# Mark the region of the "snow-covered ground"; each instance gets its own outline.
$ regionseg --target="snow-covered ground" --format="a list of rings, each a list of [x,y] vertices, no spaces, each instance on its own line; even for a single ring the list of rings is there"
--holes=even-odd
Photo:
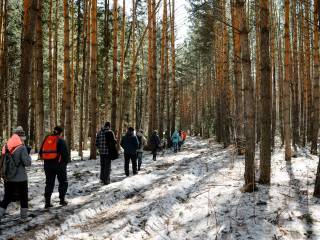
[[[259,191],[255,193],[241,193],[240,189],[243,183],[244,161],[243,157],[235,157],[232,147],[224,149],[212,140],[204,140],[189,137],[181,152],[175,154],[170,151],[159,157],[154,163],[149,154],[144,155],[143,169],[136,175],[125,178],[122,158],[112,162],[111,184],[103,187],[99,181],[99,160],[76,159],[68,166],[69,188],[67,198],[70,204],[65,207],[58,207],[58,193],[53,194],[54,208],[49,211],[44,211],[43,195],[45,179],[41,161],[34,161],[29,173],[30,218],[26,223],[19,223],[19,208],[17,204],[11,204],[8,209],[8,213],[0,225],[0,239],[135,239],[258,239],[320,239],[320,203],[312,195],[318,158],[307,154],[306,151],[300,150],[297,158],[293,158],[291,164],[285,163],[283,149],[276,149],[272,159],[272,183],[270,187],[258,185]],[[3,191],[1,184],[0,196],[2,199]]]

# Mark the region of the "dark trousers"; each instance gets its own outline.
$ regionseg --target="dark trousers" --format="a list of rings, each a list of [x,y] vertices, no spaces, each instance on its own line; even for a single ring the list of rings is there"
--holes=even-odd
[[[60,162],[56,161],[45,161],[44,164],[44,169],[46,177],[45,195],[44,193],[44,195],[47,203],[50,202],[51,196],[53,192],[55,184],[55,178],[57,177],[59,184],[58,190],[59,192],[59,196],[60,200],[64,200],[68,188],[67,173],[67,164],[65,163]]]
[[[109,155],[100,155],[100,162],[101,166],[100,173],[100,179],[103,183],[108,184],[110,183],[110,179],[111,163],[111,159],[107,156]]]
[[[125,154],[127,153],[124,154],[125,162],[124,168],[126,176],[129,176],[129,165],[131,159],[132,162],[132,166],[133,174],[137,174],[137,154]]]
[[[157,152],[157,148],[153,148],[152,150],[153,160],[156,161]]]
[[[139,172],[142,164],[142,162],[143,152],[137,152],[138,166],[138,170]]]
[[[174,152],[176,153],[178,149],[178,143],[174,142],[173,144]]]
[[[22,182],[4,182],[4,197],[1,203],[0,202],[0,207],[6,209],[8,205],[12,202],[19,200],[21,208],[28,208],[28,184],[27,180]]]

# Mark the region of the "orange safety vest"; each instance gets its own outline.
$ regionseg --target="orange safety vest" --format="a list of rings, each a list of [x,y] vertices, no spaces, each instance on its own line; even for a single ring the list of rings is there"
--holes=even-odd
[[[47,160],[55,160],[59,159],[60,161],[60,156],[57,151],[57,147],[58,141],[60,138],[60,136],[51,135],[47,137],[46,137],[42,145],[40,152],[40,159]]]
[[[23,144],[20,138],[17,134],[13,134],[6,144],[11,154],[13,154],[15,150],[19,147],[23,145]],[[2,155],[6,154],[5,153],[5,146],[3,146],[2,151]]]

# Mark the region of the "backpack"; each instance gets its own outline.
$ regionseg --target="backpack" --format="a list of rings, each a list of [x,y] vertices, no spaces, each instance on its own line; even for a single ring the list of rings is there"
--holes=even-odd
[[[117,147],[117,141],[114,141],[114,134],[111,130],[107,130],[105,134],[108,150],[108,154],[111,160],[115,160],[119,158],[119,153]]]
[[[17,165],[13,158],[13,151],[22,145],[17,146],[12,152],[12,154],[8,148],[7,143],[5,146],[5,152],[6,153],[2,154],[0,166],[0,177],[5,180],[7,180],[15,177],[18,169],[21,164],[21,160]]]
[[[61,138],[58,136],[51,135],[47,137],[46,137],[41,147],[40,154],[40,159],[47,160],[56,160],[60,158],[60,154],[58,153],[57,148],[58,140]]]

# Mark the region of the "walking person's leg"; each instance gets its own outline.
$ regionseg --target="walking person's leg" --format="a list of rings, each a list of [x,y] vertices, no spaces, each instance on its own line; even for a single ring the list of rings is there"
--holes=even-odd
[[[106,184],[110,184],[110,180],[111,166],[111,158],[108,156],[107,155],[106,162]]]
[[[142,159],[143,153],[142,152],[138,152],[137,154],[138,164],[138,169],[136,170],[140,171],[142,163]]]
[[[100,155],[101,169],[101,174],[100,178],[103,183],[105,184],[107,176],[107,155]]]
[[[45,202],[45,208],[47,208],[52,207],[51,202],[51,196],[53,192],[55,183],[56,173],[56,168],[55,163],[51,162],[44,162],[44,168],[46,179],[45,194],[44,192]]]
[[[23,220],[27,218],[28,208],[28,182],[26,181],[22,182],[19,182],[17,186],[19,190],[20,208],[20,215]]]
[[[105,178],[104,179],[105,167],[105,160],[103,155],[100,155],[100,180],[103,182]]]
[[[67,192],[68,187],[67,172],[67,164],[63,163],[61,163],[58,168],[57,175],[58,180],[59,184],[58,190],[59,192],[60,205],[67,205],[67,203],[65,200],[65,196]]]
[[[124,154],[125,164],[124,165],[125,175],[128,176],[129,176],[129,169],[130,155],[126,154]]]
[[[11,203],[12,199],[12,195],[13,191],[12,184],[11,182],[4,182],[4,197],[0,204],[0,219],[2,218],[8,205]]]
[[[132,154],[131,156],[132,166],[134,176],[136,173],[137,175],[138,170],[137,172],[137,154]]]

